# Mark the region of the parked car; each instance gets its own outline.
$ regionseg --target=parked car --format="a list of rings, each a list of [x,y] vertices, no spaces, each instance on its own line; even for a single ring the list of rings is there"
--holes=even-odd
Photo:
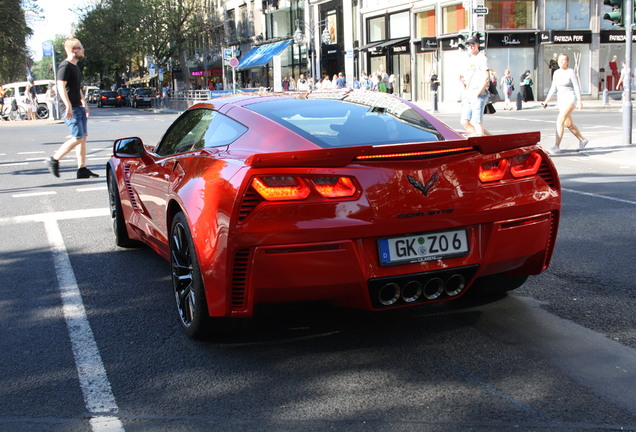
[[[124,106],[121,96],[117,92],[113,91],[101,90],[97,97],[97,105],[100,109],[105,106],[111,106],[120,107]]]
[[[139,137],[116,139],[113,154],[106,167],[109,198],[116,245],[128,247],[144,242],[171,263],[172,279],[178,318],[187,335],[195,338],[228,331],[238,318],[253,316],[259,304],[323,300],[341,306],[377,311],[455,300],[467,293],[484,296],[501,294],[519,287],[529,276],[543,272],[550,263],[557,234],[562,194],[556,168],[540,145],[540,132],[474,137],[465,137],[412,103],[388,94],[364,91],[332,90],[305,95],[233,96],[195,104],[174,121],[156,147],[146,147]]]
[[[132,92],[130,96],[131,104],[132,107],[137,108],[142,106],[151,107],[152,105],[152,101],[154,97],[154,90],[151,88],[135,88]]]
[[[49,117],[49,104],[47,104],[46,95],[48,87],[54,81],[46,80],[35,80],[34,82],[36,90],[37,100],[37,106],[36,113],[37,117],[43,119]],[[23,81],[24,82],[18,82],[3,84],[3,88],[5,91],[5,104],[10,104],[12,99],[16,98],[17,103],[21,105],[25,103],[27,82]]]
[[[130,96],[132,92],[132,89],[128,88],[117,88],[117,93],[121,96],[122,102],[124,106],[130,106],[131,101]]]

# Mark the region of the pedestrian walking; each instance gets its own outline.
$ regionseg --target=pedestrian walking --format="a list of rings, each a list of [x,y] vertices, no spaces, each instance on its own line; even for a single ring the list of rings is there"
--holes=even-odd
[[[513,108],[510,98],[512,93],[514,90],[514,80],[512,76],[509,68],[505,68],[504,75],[501,79],[500,85],[504,94],[504,102],[505,100],[504,110],[512,110]]]
[[[489,94],[487,90],[490,83],[489,69],[487,63],[487,58],[479,49],[479,35],[473,35],[468,38],[465,43],[468,51],[468,55],[459,78],[463,86],[463,92],[461,120],[462,127],[472,135],[489,135],[489,132],[484,129],[482,124],[483,120],[483,113]]]
[[[27,110],[27,120],[36,120],[37,100],[37,94],[34,81],[32,80],[27,82],[24,98],[24,103]]]
[[[522,97],[523,102],[535,101],[532,88],[533,83],[531,71],[526,70],[522,76],[520,80],[520,89]]]
[[[71,137],[50,157],[46,160],[49,170],[54,176],[59,177],[59,161],[72,150],[76,149],[78,169],[76,175],[78,179],[98,177],[98,174],[92,172],[86,166],[87,119],[89,115],[89,110],[81,89],[82,77],[81,72],[77,64],[85,55],[83,46],[78,39],[67,39],[63,45],[67,55],[66,59],[60,63],[57,73],[57,80],[58,94],[64,106],[63,118],[71,133]]]
[[[563,53],[558,56],[559,69],[555,71],[551,87],[545,100],[541,105],[545,109],[555,91],[558,96],[558,104],[559,112],[556,122],[556,127],[555,144],[547,152],[551,154],[556,154],[560,153],[560,146],[566,126],[579,141],[578,151],[583,150],[588,143],[572,120],[572,113],[577,103],[579,109],[582,109],[582,104],[580,86],[579,81],[573,69],[569,69],[569,57]]]

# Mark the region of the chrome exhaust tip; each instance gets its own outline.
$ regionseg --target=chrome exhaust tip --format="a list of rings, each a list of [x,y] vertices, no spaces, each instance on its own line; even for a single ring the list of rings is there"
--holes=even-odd
[[[400,298],[401,293],[401,289],[399,285],[395,283],[388,283],[382,287],[379,291],[378,296],[378,301],[384,306],[391,306],[395,304]]]
[[[424,288],[424,296],[429,300],[434,300],[438,298],[444,291],[444,281],[440,278],[435,277],[429,280],[426,284]]]
[[[418,300],[421,295],[423,291],[423,287],[421,283],[416,280],[411,280],[402,288],[402,292],[401,296],[402,300],[406,303],[412,303]]]
[[[465,287],[466,283],[465,278],[460,274],[455,274],[449,278],[449,279],[446,283],[445,290],[446,294],[451,297],[455,296],[461,293]]]

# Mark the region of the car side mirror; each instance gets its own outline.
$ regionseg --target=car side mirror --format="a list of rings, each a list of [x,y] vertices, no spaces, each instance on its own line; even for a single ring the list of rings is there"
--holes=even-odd
[[[145,152],[143,141],[137,137],[132,137],[128,138],[124,138],[118,139],[114,141],[113,152],[115,156],[120,157],[138,157],[142,156]]]

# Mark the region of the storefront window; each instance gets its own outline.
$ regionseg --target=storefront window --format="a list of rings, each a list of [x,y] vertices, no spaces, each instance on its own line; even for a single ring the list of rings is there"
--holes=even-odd
[[[590,28],[590,2],[586,0],[546,0],[545,25],[546,30],[564,30],[569,29],[574,30]]]
[[[410,29],[409,20],[410,14],[407,10],[407,12],[397,13],[390,15],[389,19],[390,29],[390,39],[394,39],[404,37],[410,37]]]
[[[458,33],[461,30],[465,29],[469,27],[469,19],[468,10],[464,9],[461,4],[453,5],[442,8],[442,34]]]
[[[485,18],[486,26],[487,29],[526,29],[535,28],[535,0],[529,0],[505,1],[494,0],[492,1],[486,1],[486,7],[488,7],[489,11]]]
[[[545,45],[544,52],[544,67],[539,70],[543,75],[544,88],[542,90],[545,97],[551,85],[551,71],[549,67],[549,60],[553,58],[554,54],[558,56],[561,52],[567,54],[569,58],[569,67],[575,71],[579,77],[582,95],[591,93],[590,84],[590,74],[591,70],[590,63],[590,46],[587,44],[554,44],[550,45]],[[538,90],[536,93],[541,94]]]
[[[386,39],[386,35],[385,16],[374,18],[368,19],[368,42],[382,41]]]
[[[590,29],[590,2],[586,0],[567,0],[568,16],[568,29]]]
[[[429,11],[421,12],[416,14],[416,28],[415,30],[417,38],[428,37],[434,37],[438,34],[436,32],[435,13],[434,9]]]

